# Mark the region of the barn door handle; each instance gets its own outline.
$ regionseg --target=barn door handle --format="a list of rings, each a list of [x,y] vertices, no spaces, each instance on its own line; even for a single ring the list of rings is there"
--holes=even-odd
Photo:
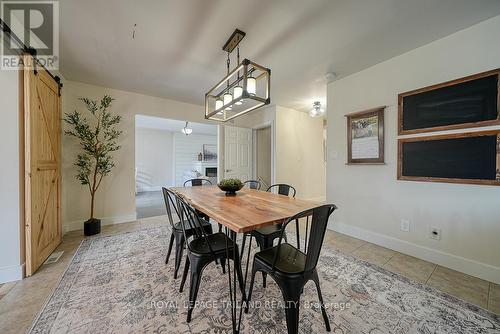
[[[226,169],[225,172],[231,172],[233,170],[229,169]]]

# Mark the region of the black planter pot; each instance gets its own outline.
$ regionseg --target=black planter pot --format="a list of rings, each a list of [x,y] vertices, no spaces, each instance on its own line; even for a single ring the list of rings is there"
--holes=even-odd
[[[84,222],[84,235],[86,236],[90,236],[98,234],[101,232],[101,221],[102,220],[93,218]]]

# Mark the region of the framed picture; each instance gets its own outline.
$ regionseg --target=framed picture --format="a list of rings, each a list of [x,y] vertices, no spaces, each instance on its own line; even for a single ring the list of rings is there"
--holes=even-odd
[[[348,160],[346,164],[384,164],[384,114],[385,106],[364,111],[346,115],[347,123]]]
[[[203,161],[216,161],[217,159],[217,146],[212,144],[203,144]]]

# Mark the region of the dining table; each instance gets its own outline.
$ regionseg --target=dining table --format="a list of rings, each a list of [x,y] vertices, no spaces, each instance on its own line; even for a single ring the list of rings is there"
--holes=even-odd
[[[203,213],[216,223],[223,225],[226,235],[237,243],[237,233],[247,233],[259,228],[274,224],[279,224],[298,213],[317,207],[320,203],[248,188],[244,188],[232,196],[228,196],[216,186],[195,186],[193,187],[173,187],[169,189],[182,198],[195,209]],[[230,268],[230,262],[226,260],[230,299],[232,327],[233,333],[239,333],[240,329],[244,298],[238,303],[236,290],[236,271]],[[252,244],[251,234],[244,272],[244,291],[246,291],[251,244]],[[234,256],[240,256],[237,252],[236,247],[233,247]],[[244,243],[247,238],[242,238]]]

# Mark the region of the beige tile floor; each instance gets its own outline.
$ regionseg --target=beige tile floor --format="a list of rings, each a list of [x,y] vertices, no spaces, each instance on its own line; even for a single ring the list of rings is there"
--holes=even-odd
[[[332,231],[327,231],[325,239],[325,245],[356,257],[421,282],[475,304],[494,312],[500,315],[500,285],[495,284],[461,273],[412,257],[357,239]],[[65,234],[58,250],[64,250],[64,254],[57,263],[42,266],[35,275],[21,281],[0,285],[0,333],[21,333],[27,331],[48,297],[56,286],[84,236],[82,231],[76,231]],[[164,224],[167,224],[163,217],[141,219],[135,222],[103,227],[101,235],[108,235],[130,231],[134,231]]]

